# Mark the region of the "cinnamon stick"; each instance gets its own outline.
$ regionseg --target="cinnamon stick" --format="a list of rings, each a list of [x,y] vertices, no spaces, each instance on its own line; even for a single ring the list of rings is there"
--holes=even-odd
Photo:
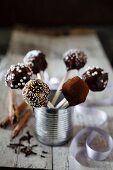
[[[24,127],[27,123],[32,114],[31,110],[27,110],[21,118],[12,132],[11,137],[14,138],[15,138],[18,134]]]
[[[9,92],[9,118],[12,125],[16,119],[16,121],[17,121],[19,117],[18,116],[19,114],[17,113],[19,113],[17,104],[16,100],[16,96],[15,95],[14,90],[10,89]]]
[[[24,111],[24,110],[27,106],[27,104],[24,100],[18,107],[19,114],[20,116],[20,113]]]
[[[10,123],[9,115],[5,117],[0,123],[0,127],[2,128],[6,128]],[[27,104],[23,101],[18,107],[18,115],[19,113],[18,118],[20,116],[21,112],[25,111],[24,110],[27,106]]]
[[[10,123],[9,116],[5,117],[0,123],[0,127],[2,128],[6,128],[9,124]]]

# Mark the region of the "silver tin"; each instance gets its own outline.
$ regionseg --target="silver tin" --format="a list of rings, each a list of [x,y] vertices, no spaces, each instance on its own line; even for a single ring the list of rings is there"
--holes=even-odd
[[[53,146],[57,145],[61,145],[67,142],[72,136],[72,130],[73,126],[72,123],[73,107],[71,107],[67,109],[52,109],[46,108],[42,107],[44,108],[35,108],[34,111],[36,119],[36,133],[39,141],[44,144],[49,145],[53,145]]]

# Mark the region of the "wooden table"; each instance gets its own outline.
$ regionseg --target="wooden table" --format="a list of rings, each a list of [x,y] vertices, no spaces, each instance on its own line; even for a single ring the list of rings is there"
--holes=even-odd
[[[112,76],[113,72],[109,62],[103,49],[100,43],[97,35],[94,30],[70,30],[66,36],[62,31],[54,30],[48,31],[34,30],[15,28],[12,35],[9,48],[6,57],[2,59],[2,61],[0,64],[0,79],[1,77],[0,85],[0,119],[6,115],[8,111],[8,98],[7,96],[8,92],[8,88],[3,85],[4,78],[3,76],[7,69],[10,65],[18,62],[22,62],[23,58],[27,51],[34,49],[39,49],[43,51],[47,54],[48,66],[47,70],[50,77],[57,77],[61,78],[65,72],[65,68],[64,64],[62,60],[62,54],[67,50],[71,48],[76,48],[84,50],[87,53],[88,59],[87,65],[79,72],[80,76],[84,70],[87,66],[92,65],[99,66],[105,69],[105,71],[109,73],[109,77],[110,81],[113,81],[113,77]],[[0,129],[0,167],[30,168],[56,170],[94,169],[98,170],[99,169],[113,170],[113,153],[111,153],[110,158],[102,162],[104,164],[98,169],[98,163],[94,161],[95,168],[90,165],[89,168],[84,166],[85,167],[79,166],[74,166],[70,156],[69,155],[69,148],[71,140],[66,144],[62,146],[54,147],[46,146],[38,142],[35,132],[35,120],[34,115],[28,123],[26,127],[19,135],[13,142],[17,142],[21,136],[26,134],[26,131],[30,130],[30,132],[34,137],[31,141],[32,144],[37,144],[38,146],[34,148],[34,151],[37,152],[37,156],[30,156],[26,158],[23,153],[15,154],[14,151],[7,147],[10,142],[11,129]],[[81,118],[74,113],[75,119],[75,135],[81,128],[86,127],[91,125],[95,125],[96,122],[91,118],[90,123],[87,118]],[[113,106],[104,106],[98,108],[105,111],[109,118],[108,123],[107,130],[113,138],[113,122],[112,124],[113,116],[112,112],[113,110]],[[102,96],[105,92],[93,96],[96,98]],[[72,71],[70,76],[76,75],[76,72]],[[17,92],[17,95],[20,95],[20,92]],[[47,152],[46,155],[43,151]]]

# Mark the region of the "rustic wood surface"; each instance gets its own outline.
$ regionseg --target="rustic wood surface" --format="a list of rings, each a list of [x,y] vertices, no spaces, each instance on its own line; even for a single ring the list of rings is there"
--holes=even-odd
[[[85,68],[90,65],[97,65],[105,69],[109,74],[109,79],[113,82],[113,78],[112,76],[113,72],[109,62],[103,49],[99,41],[96,33],[92,30],[71,30],[67,36],[62,34],[64,33],[62,32],[50,30],[52,31],[29,30],[27,29],[14,29],[11,40],[7,55],[5,58],[3,58],[0,64],[0,92],[1,90],[0,99],[0,120],[6,115],[8,114],[8,100],[7,96],[8,92],[8,88],[4,86],[4,75],[7,69],[10,65],[18,62],[22,62],[23,58],[27,51],[34,49],[39,49],[43,51],[47,54],[48,66],[47,70],[50,77],[58,77],[61,79],[65,72],[65,68],[64,64],[62,60],[62,54],[67,50],[71,48],[78,48],[83,50],[87,53],[88,57],[88,62],[84,69],[82,69],[79,73],[80,76]],[[11,129],[0,129],[0,166],[3,167],[36,168],[36,169],[65,170],[93,169],[100,170],[98,169],[113,170],[113,152],[107,160],[100,162],[96,161],[92,161],[86,166],[78,166],[73,164],[73,161],[69,155],[69,151],[70,141],[66,144],[62,146],[58,147],[54,147],[46,146],[37,141],[35,130],[35,119],[33,114],[33,116],[28,123],[26,127],[13,142],[17,142],[21,136],[27,134],[25,132],[29,130],[34,137],[31,142],[33,144],[38,144],[38,146],[33,150],[37,152],[37,156],[31,156],[26,158],[22,153],[16,154],[15,155],[14,151],[7,147],[10,142]],[[77,113],[74,113],[74,125],[75,123],[74,136],[81,128],[93,125],[97,125],[99,120],[95,120],[90,117],[77,115]],[[108,125],[106,129],[111,135],[113,138],[113,116],[112,112],[113,110],[113,106],[104,106],[99,108],[107,112],[109,119]],[[107,91],[94,95],[94,100],[102,99],[103,96],[108,95]],[[22,99],[21,95],[21,91],[15,91],[19,97],[18,103],[21,98]],[[71,71],[70,77],[78,73],[74,72],[76,71]],[[46,155],[42,154],[42,152],[42,151],[46,151],[47,153]],[[42,158],[41,155],[44,155]]]

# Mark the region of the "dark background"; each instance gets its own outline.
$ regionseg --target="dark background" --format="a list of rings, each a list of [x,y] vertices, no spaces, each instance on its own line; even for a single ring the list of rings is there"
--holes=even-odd
[[[3,26],[7,26],[12,25],[16,23],[20,23],[25,24],[32,26],[62,26],[66,25],[70,26],[83,25],[103,25],[112,24],[113,22],[113,0],[59,0],[8,0],[1,0],[0,3],[0,25]]]
[[[43,28],[48,27],[46,28],[55,27],[67,28],[69,29],[74,27],[75,28],[85,28],[92,28],[96,30],[109,59],[110,59],[112,66],[113,64],[113,0],[59,0],[61,1],[55,0],[1,0],[0,2],[0,45],[1,49],[4,54],[6,50],[8,45],[8,41],[10,38],[11,28],[16,25],[20,24],[31,27],[39,27]]]

